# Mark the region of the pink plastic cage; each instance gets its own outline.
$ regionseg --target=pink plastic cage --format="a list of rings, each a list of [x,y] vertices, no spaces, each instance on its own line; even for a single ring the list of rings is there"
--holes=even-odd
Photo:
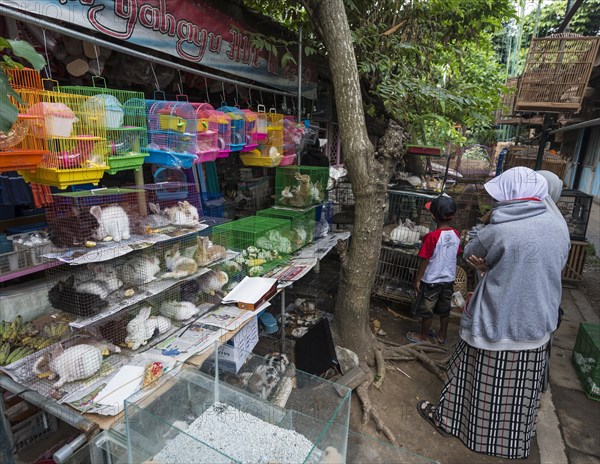
[[[197,142],[197,152],[198,162],[207,162],[214,161],[217,157],[220,151],[219,142],[219,118],[217,113],[211,105],[207,103],[190,103],[195,108],[198,123]]]

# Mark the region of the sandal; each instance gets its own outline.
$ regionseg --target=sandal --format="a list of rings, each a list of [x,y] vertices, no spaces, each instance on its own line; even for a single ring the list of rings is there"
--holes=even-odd
[[[425,341],[421,339],[417,333],[415,332],[410,331],[406,333],[406,339],[411,343],[416,344],[425,343]]]
[[[442,345],[446,345],[446,339],[440,339],[438,335],[436,338],[438,344]]]
[[[449,437],[453,435],[443,430],[436,422],[433,416],[433,412],[434,408],[433,404],[425,400],[421,400],[417,405],[417,409],[419,413],[439,434],[444,437]]]

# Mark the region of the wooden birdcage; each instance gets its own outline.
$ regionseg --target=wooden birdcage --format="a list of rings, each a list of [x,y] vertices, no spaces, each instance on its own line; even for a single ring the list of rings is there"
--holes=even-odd
[[[12,88],[20,97],[22,102],[12,100],[19,112],[18,119],[7,133],[0,132],[0,172],[17,170],[28,171],[34,170],[41,161],[43,156],[49,152],[44,132],[36,134],[29,129],[35,117],[26,113],[28,109],[42,101],[43,86],[40,73],[32,69],[15,69],[6,70]]]
[[[108,167],[107,156],[105,149],[106,139],[105,113],[101,107],[90,109],[85,106],[89,98],[84,96],[65,93],[60,91],[38,91],[40,101],[26,108],[26,116],[30,131],[34,137],[47,139],[48,153],[44,155],[40,163],[34,171],[22,171],[23,178],[27,181],[64,189],[73,185],[90,184],[98,184]]]
[[[600,44],[600,37],[587,37],[571,34],[559,34],[548,37],[532,39],[530,49],[520,81],[515,100],[515,111],[564,112],[576,112],[580,110],[585,91]]]
[[[495,117],[497,125],[511,122],[514,118],[514,110],[516,93],[518,85],[518,78],[508,78],[504,85],[506,87],[507,91],[502,94],[502,99],[500,108],[497,109]]]

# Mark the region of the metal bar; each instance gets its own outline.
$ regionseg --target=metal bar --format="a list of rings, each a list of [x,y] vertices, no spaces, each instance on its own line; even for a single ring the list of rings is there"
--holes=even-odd
[[[0,14],[27,23],[36,25],[43,29],[48,29],[70,37],[76,38],[83,41],[135,57],[145,61],[163,65],[175,69],[193,74],[227,83],[264,91],[274,94],[290,96],[295,97],[295,94],[277,90],[270,88],[247,83],[213,74],[189,67],[181,64],[157,57],[94,37],[88,34],[82,33],[24,13],[8,8],[4,6],[0,6]]]
[[[6,407],[3,394],[0,390],[0,413],[0,457],[5,456],[0,461],[7,464],[15,464],[15,460],[13,452],[14,446],[14,440],[10,423],[6,414]]]
[[[84,433],[88,436],[90,436],[99,429],[97,424],[86,419],[81,414],[74,411],[63,405],[59,404],[54,401],[44,397],[40,394],[34,391],[27,389],[7,376],[0,376],[0,387],[23,398],[23,399],[45,411]]]
[[[302,62],[303,42],[302,44],[303,38],[303,30],[302,23],[300,23],[299,28],[299,33],[298,56],[298,90],[297,94],[298,102],[298,108],[297,112],[298,118],[299,123],[301,119],[302,110],[301,112],[302,102],[301,100],[302,96]]]
[[[554,134],[567,131],[580,129],[600,125],[600,118],[595,118],[597,119],[594,119],[579,123],[568,126],[554,130],[549,132],[550,134]]]
[[[63,446],[53,454],[53,458],[54,462],[59,464],[64,462],[68,459],[80,448],[87,442],[87,437],[85,434],[81,434],[71,442],[66,444]]]

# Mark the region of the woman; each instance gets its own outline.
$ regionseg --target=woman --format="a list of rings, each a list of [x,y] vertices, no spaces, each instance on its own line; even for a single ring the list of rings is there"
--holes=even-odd
[[[560,221],[568,231],[568,226],[564,217],[557,205],[557,203],[562,193],[563,186],[563,182],[557,175],[550,171],[542,170],[536,172],[547,180],[548,188],[548,196],[543,200],[545,203],[547,208],[555,214],[560,220]]]
[[[549,191],[546,180],[530,168],[518,167],[509,170],[485,184],[485,189],[498,203],[494,206],[490,221],[465,247],[464,254],[475,264],[485,263],[487,268],[461,318],[460,341],[449,363],[446,382],[437,405],[422,400],[418,406],[419,413],[444,436],[455,435],[472,450],[490,455],[509,458],[524,458],[529,455],[531,439],[534,434],[538,403],[542,388],[548,343],[557,323],[557,310],[561,297],[561,272],[566,262],[569,246],[569,236],[556,215],[549,210],[543,201]]]

